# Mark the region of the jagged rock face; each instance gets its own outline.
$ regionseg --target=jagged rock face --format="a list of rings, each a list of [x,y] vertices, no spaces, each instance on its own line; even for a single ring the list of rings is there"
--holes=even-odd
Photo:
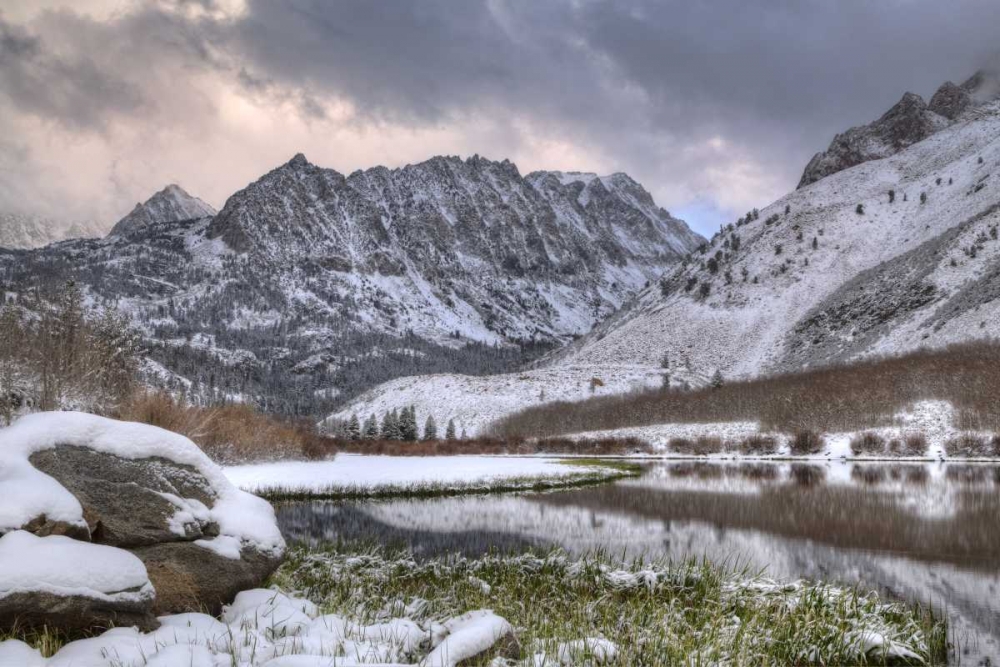
[[[603,180],[561,182],[556,175],[539,171],[524,178],[510,161],[494,162],[476,156],[468,160],[439,157],[394,171],[381,167],[344,175],[312,165],[301,154],[232,197],[208,228],[208,238],[221,238],[232,250],[268,259],[310,257],[342,272],[356,271],[365,274],[402,275],[413,269],[432,283],[444,276],[488,275],[566,282],[566,276],[592,276],[598,281],[593,287],[606,287],[603,275],[609,266],[622,269],[631,289],[662,271],[663,266],[692,250],[702,240],[682,223],[655,205],[647,191],[622,173]]]
[[[806,167],[798,186],[800,188],[815,182],[829,175],[868,161],[887,157],[926,138],[946,125],[948,120],[929,109],[922,97],[912,93],[906,93],[900,101],[878,120],[868,125],[856,127],[836,136],[828,149],[815,155]]]
[[[172,184],[155,194],[144,203],[136,204],[135,208],[115,225],[109,233],[113,236],[128,236],[150,231],[155,225],[214,216],[216,212],[211,206],[199,199],[190,195],[177,185]]]
[[[919,95],[907,92],[898,103],[878,120],[870,124],[852,128],[836,136],[827,150],[816,154],[807,165],[797,187],[802,188],[829,175],[865,162],[891,156],[941,130],[970,110],[1000,98],[1000,74],[990,71],[980,70],[960,86],[948,81],[938,89],[927,105]]]
[[[315,401],[344,400],[382,381],[418,372],[507,372],[543,346],[557,345],[583,333],[705,241],[655,203],[649,193],[628,176],[537,172],[523,177],[511,162],[440,157],[398,169],[376,168],[345,175],[313,165],[300,155],[233,195],[215,217],[189,218],[209,212],[177,188],[159,193],[120,223],[109,237],[19,254],[0,252],[0,266],[15,291],[37,283],[40,275],[54,282],[73,279],[104,301],[118,303],[146,333],[157,379],[173,389],[227,391],[234,395],[265,396],[269,409],[295,414],[320,414]]]
[[[973,102],[969,91],[948,81],[939,88],[931,99],[929,105],[930,110],[950,120],[954,120],[970,106]]]

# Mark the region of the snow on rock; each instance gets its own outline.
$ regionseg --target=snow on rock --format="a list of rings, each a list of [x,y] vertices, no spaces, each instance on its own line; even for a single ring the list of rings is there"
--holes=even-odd
[[[580,468],[540,458],[526,457],[457,456],[413,457],[372,456],[341,454],[331,461],[302,462],[292,461],[224,467],[224,472],[233,484],[252,493],[275,489],[320,492],[333,488],[352,488],[372,490],[418,484],[465,485],[484,484],[498,480],[529,477],[551,477],[580,474]]]
[[[233,486],[221,470],[193,443],[183,436],[149,425],[118,421],[83,413],[53,412],[25,416],[0,432],[0,499],[0,532],[15,530],[42,515],[49,519],[86,527],[82,509],[76,498],[52,478],[34,469],[29,461],[31,454],[63,445],[82,447],[127,459],[163,458],[195,469],[209,482],[217,497],[212,508],[184,506],[179,511],[199,513],[218,524],[220,537],[228,548],[235,543],[251,545],[262,553],[277,555],[283,552],[284,542],[274,518],[273,508],[267,502]]]
[[[320,616],[314,603],[270,589],[256,589],[242,592],[219,618],[197,613],[161,616],[159,629],[145,634],[133,628],[115,628],[95,637],[68,643],[48,659],[18,640],[0,641],[0,667],[215,667],[236,664],[246,667],[329,667],[361,664],[447,666],[492,649],[503,640],[499,650],[507,651],[516,644],[510,623],[487,610],[472,611],[440,623],[430,621],[426,628],[405,617],[365,626],[349,618],[331,615]],[[443,635],[433,650],[430,645],[432,627]]]
[[[137,204],[131,212],[117,223],[110,232],[111,236],[123,237],[148,231],[151,226],[213,216],[216,212],[213,207],[196,197],[190,195],[177,185],[171,184],[155,194],[142,204]]]
[[[79,541],[63,536],[38,537],[25,531],[15,530],[0,537],[0,599],[16,593],[43,592],[58,596],[79,596],[110,601],[153,599],[154,592],[143,562],[126,550]]]
[[[646,366],[566,366],[498,375],[478,376],[443,374],[399,378],[379,385],[351,402],[328,418],[321,426],[350,419],[353,414],[363,420],[374,413],[380,420],[384,412],[414,405],[420,422],[429,415],[433,416],[442,434],[449,420],[454,420],[458,435],[464,431],[470,437],[487,434],[489,425],[500,418],[531,406],[558,401],[579,401],[589,397],[625,393],[662,385],[662,369]]]

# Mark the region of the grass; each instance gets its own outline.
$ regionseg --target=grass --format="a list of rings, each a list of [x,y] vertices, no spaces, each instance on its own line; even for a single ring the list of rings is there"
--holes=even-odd
[[[349,500],[406,498],[425,499],[465,495],[482,495],[510,493],[542,492],[601,484],[627,477],[638,476],[641,472],[641,465],[621,461],[607,461],[595,459],[564,459],[559,463],[587,468],[588,472],[543,476],[522,476],[479,482],[455,483],[428,482],[374,486],[352,485],[335,485],[314,489],[275,486],[259,489],[248,489],[257,495],[273,502],[313,500]]]
[[[374,622],[386,610],[420,607],[418,622],[425,623],[479,608],[488,608],[513,623],[526,654],[546,652],[549,666],[561,643],[603,636],[618,646],[617,665],[712,664],[758,665],[811,664],[942,664],[947,656],[946,624],[928,609],[885,602],[873,593],[802,582],[783,584],[737,566],[728,569],[705,562],[624,562],[599,552],[574,560],[559,552],[511,556],[489,555],[474,559],[451,557],[416,562],[407,552],[388,552],[376,547],[333,544],[318,548],[295,547],[274,577],[275,585],[317,602],[324,613],[346,614],[362,623]],[[867,651],[876,636],[886,640]],[[577,655],[574,664],[585,664],[585,655]]]

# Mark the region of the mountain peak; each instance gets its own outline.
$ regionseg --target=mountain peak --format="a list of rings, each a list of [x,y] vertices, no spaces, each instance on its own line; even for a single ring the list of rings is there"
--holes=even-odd
[[[303,153],[300,152],[295,154],[287,164],[289,167],[296,168],[302,168],[307,167],[312,165],[308,160]]]
[[[147,229],[151,226],[178,221],[214,216],[216,212],[210,205],[186,192],[183,188],[176,184],[169,184],[142,203],[137,203],[130,213],[119,221],[110,232],[110,236],[129,236]]]

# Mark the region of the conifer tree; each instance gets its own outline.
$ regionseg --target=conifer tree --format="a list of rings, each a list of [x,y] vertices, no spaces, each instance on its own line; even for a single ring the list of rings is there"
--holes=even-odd
[[[359,440],[361,436],[360,423],[357,414],[352,414],[352,415],[348,423],[347,432],[347,437],[351,440]]]
[[[378,419],[373,412],[366,421],[364,427],[364,438],[370,440],[377,439],[380,434]]]
[[[723,377],[720,370],[718,368],[713,375],[711,381],[711,385],[712,389],[719,389],[723,386],[724,382]]]
[[[423,440],[428,441],[437,440],[438,438],[436,423],[432,414],[429,414],[425,422],[423,434]]]
[[[453,418],[449,420],[446,429],[446,439],[453,442],[456,438],[456,429],[454,420]]]

